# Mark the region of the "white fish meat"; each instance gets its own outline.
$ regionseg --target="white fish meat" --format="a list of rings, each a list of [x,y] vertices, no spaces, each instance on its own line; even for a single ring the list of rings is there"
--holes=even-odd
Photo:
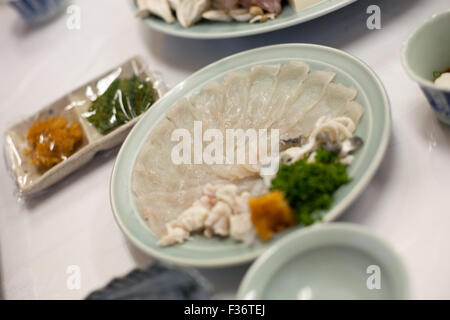
[[[202,14],[207,11],[211,4],[210,0],[179,0],[178,6],[176,12],[178,20],[183,27],[187,28],[191,26],[202,18]]]
[[[158,16],[168,23],[174,23],[175,19],[171,11],[168,0],[137,0],[138,9],[135,15],[141,18],[144,18],[150,14]]]

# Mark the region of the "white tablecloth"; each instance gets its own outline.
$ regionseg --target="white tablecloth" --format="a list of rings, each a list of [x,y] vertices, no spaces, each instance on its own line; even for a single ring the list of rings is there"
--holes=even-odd
[[[167,84],[173,86],[198,69],[216,60],[237,52],[266,45],[294,42],[308,42],[322,44],[345,50],[367,62],[384,81],[392,103],[393,133],[388,151],[379,171],[367,189],[341,220],[366,225],[389,241],[399,253],[408,268],[413,298],[450,298],[450,192],[450,129],[437,121],[419,89],[406,75],[402,68],[399,54],[402,41],[424,18],[450,7],[448,0],[361,0],[348,7],[308,23],[268,34],[229,40],[188,40],[167,36],[151,30],[134,18],[126,0],[77,0],[81,9],[81,30],[69,30],[66,26],[67,15],[37,29],[27,29],[14,11],[8,7],[0,7],[0,128],[2,132],[10,125],[44,106],[65,93],[136,54],[142,55],[152,69],[161,72]],[[3,298],[35,299],[84,298],[91,290],[101,287],[114,277],[123,275],[134,268],[148,265],[152,260],[129,244],[114,221],[109,204],[109,182],[116,152],[96,159],[72,175],[50,193],[30,201],[17,201],[13,180],[7,176],[5,164],[1,160],[0,225],[0,281]],[[201,271],[214,286],[217,298],[233,298],[248,265],[238,267]],[[366,8],[374,3],[381,7],[382,29],[370,31],[366,26]],[[68,278],[67,269],[71,265],[80,266],[81,286],[79,290],[69,290],[66,283]]]

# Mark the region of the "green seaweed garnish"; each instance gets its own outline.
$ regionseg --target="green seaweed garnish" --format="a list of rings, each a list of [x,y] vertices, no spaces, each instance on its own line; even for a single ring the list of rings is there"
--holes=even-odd
[[[145,82],[140,80],[135,74],[131,78],[114,80],[105,92],[94,100],[86,115],[86,119],[94,125],[102,134],[106,134],[143,113],[154,103],[154,89]]]
[[[281,165],[276,176],[272,181],[270,190],[279,190],[284,193],[286,199],[290,205],[294,210],[294,214],[299,223],[306,225],[310,225],[321,218],[319,210],[324,210],[329,209],[333,202],[333,194],[339,187],[351,181],[347,175],[346,166],[340,162],[338,156],[331,152],[319,147],[316,153],[315,162],[309,163],[306,159],[302,159],[290,165]]]
[[[438,79],[438,78],[444,73],[439,71],[435,71],[434,70],[433,75],[434,80]]]

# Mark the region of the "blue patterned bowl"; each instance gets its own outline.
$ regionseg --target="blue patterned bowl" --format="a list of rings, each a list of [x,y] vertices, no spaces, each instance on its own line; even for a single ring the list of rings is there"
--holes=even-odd
[[[433,72],[447,70],[450,66],[450,10],[434,15],[426,21],[410,35],[403,45],[402,52],[402,60],[404,67],[411,78],[419,84],[439,120],[450,125],[450,89],[445,89],[434,85]]]
[[[49,20],[61,13],[62,13],[69,2],[68,0],[13,0],[8,3],[17,10],[20,15],[27,23],[32,24],[36,24],[44,22]]]

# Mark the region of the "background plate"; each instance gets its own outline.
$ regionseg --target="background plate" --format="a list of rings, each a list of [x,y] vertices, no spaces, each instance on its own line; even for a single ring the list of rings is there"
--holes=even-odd
[[[219,79],[232,70],[247,69],[256,64],[278,63],[283,64],[295,59],[308,62],[312,70],[331,70],[338,73],[334,81],[357,88],[358,92],[357,101],[363,106],[365,113],[356,132],[365,142],[348,171],[352,181],[338,190],[335,195],[335,202],[329,211],[324,214],[324,222],[336,219],[359,195],[370,181],[379,165],[386,150],[390,134],[390,110],[389,101],[382,83],[375,74],[361,61],[342,51],[328,47],[306,44],[284,44],[246,51],[223,59],[204,68],[190,76],[171,90],[153,106],[135,126],[125,141],[118,155],[112,174],[110,195],[112,208],[117,222],[122,230],[133,243],[145,252],[157,258],[180,264],[202,267],[214,267],[238,264],[250,261],[257,257],[275,241],[296,228],[277,235],[273,240],[266,243],[257,242],[251,246],[237,243],[230,239],[206,238],[199,236],[182,245],[165,248],[161,248],[156,245],[158,239],[150,230],[138,212],[136,200],[131,188],[132,172],[136,158],[152,129],[164,116],[165,112],[181,98],[193,94],[208,82]]]
[[[168,24],[158,17],[152,16],[144,20],[149,27],[164,33],[180,37],[202,39],[210,39],[229,38],[253,35],[264,33],[281,29],[308,21],[339,9],[352,3],[358,0],[323,0],[323,1],[303,10],[299,12],[295,12],[289,5],[285,5],[281,13],[275,20],[252,24],[240,22],[216,22],[203,20],[194,25],[189,28],[183,28],[177,21],[172,24]],[[134,10],[136,10],[136,4],[135,0],[130,0]]]

